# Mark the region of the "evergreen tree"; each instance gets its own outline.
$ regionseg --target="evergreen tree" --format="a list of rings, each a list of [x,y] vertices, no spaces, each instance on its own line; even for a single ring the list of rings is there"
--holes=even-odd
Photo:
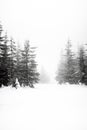
[[[8,53],[7,40],[7,35],[6,33],[5,37],[3,37],[1,36],[2,34],[3,29],[2,31],[2,25],[0,25],[0,86],[0,88],[2,84],[6,86],[7,86],[9,81],[8,68]]]
[[[79,73],[80,77],[80,82],[83,84],[87,85],[87,58],[86,49],[85,51],[84,46],[80,46],[79,51],[79,59],[78,57],[79,61],[79,69],[80,75]]]
[[[36,67],[37,65],[34,58],[35,58],[34,49],[35,48],[31,48],[29,42],[30,41],[26,41],[24,45],[24,50],[22,51],[22,55],[21,68],[20,66],[22,75],[21,79],[22,83],[27,86],[30,85],[28,86],[33,87],[33,84],[38,82],[38,75],[39,75],[36,71]]]
[[[9,46],[10,50],[9,55],[10,53],[10,58],[9,62],[10,66],[9,72],[10,78],[10,84],[14,84],[12,83],[15,82],[16,78],[16,45],[12,37],[10,40],[10,45]]]
[[[75,60],[75,56],[73,52],[72,51],[72,45],[70,40],[68,40],[65,51],[65,54],[63,54],[61,60],[62,58],[62,60],[59,66],[57,74],[56,79],[59,83],[64,83],[69,82],[67,83],[73,84],[77,82],[75,79],[75,62],[76,64]]]
[[[79,75],[80,79],[79,77],[79,82],[84,83],[84,77],[85,71],[84,58],[85,54],[83,46],[80,46],[79,51],[78,55],[79,53],[78,59],[79,71]]]
[[[15,82],[17,78],[20,83],[20,84],[29,85],[31,87],[33,87],[33,84],[38,82],[39,80],[39,73],[37,71],[37,64],[35,60],[36,55],[35,53],[35,49],[37,48],[31,47],[30,46],[29,41],[26,41],[24,46],[24,50],[20,50],[19,48],[16,48],[16,45],[12,37],[9,41],[6,34],[5,36],[2,36],[3,28],[2,30],[2,25],[0,25],[0,86],[1,88],[2,84],[8,86],[6,85],[13,84],[11,85],[15,86]]]
[[[56,81],[60,84],[65,83],[66,82],[65,77],[66,73],[65,72],[66,68],[65,67],[65,59],[63,54],[62,52],[60,57],[62,58],[60,58],[57,70],[56,77]]]
[[[30,75],[29,78],[30,82],[30,86],[33,86],[33,84],[38,83],[39,79],[39,73],[37,71],[37,64],[35,60],[36,54],[35,55],[35,50],[36,48],[35,47],[31,47],[30,50],[30,60],[29,71]]]
[[[22,75],[21,80],[22,84],[26,85],[27,87],[29,84],[29,60],[30,52],[30,48],[29,41],[26,41],[24,45],[24,50],[22,50],[22,55],[21,68],[21,73]]]

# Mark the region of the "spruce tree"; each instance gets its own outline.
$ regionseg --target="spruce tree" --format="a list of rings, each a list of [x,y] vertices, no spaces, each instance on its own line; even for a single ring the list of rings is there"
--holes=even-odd
[[[84,47],[85,46],[80,46],[79,53],[79,59],[78,57],[79,61],[79,65],[80,77],[80,82],[83,84],[87,85],[87,56],[86,51]]]
[[[29,51],[30,53],[30,48],[29,41],[26,41],[24,45],[24,50],[22,50],[22,54],[21,67],[21,72],[22,76],[21,79],[22,84],[26,85],[27,87],[29,84],[29,55],[30,57]]]
[[[37,71],[37,64],[35,60],[36,54],[35,55],[35,50],[36,48],[35,47],[31,47],[30,50],[30,60],[29,71],[30,75],[29,78],[30,82],[30,86],[33,86],[33,84],[38,83],[39,79],[39,73]]]
[[[56,74],[56,80],[59,84],[66,83],[65,77],[66,73],[64,72],[66,72],[65,63],[65,58],[63,54],[64,53],[61,53],[60,58],[61,59],[57,61],[59,61],[58,64],[59,62]]]
[[[79,78],[80,76],[79,82],[84,83],[84,78],[85,70],[85,66],[84,61],[85,61],[84,57],[85,55],[84,48],[85,47],[81,46],[79,48],[78,58],[79,72]]]
[[[8,86],[9,79],[8,70],[8,53],[7,40],[7,35],[3,36],[5,37],[1,36],[2,34],[3,28],[2,30],[2,25],[0,25],[0,88],[2,84],[6,86]]]
[[[30,41],[26,41],[24,45],[24,50],[22,51],[22,55],[21,68],[20,66],[21,70],[21,75],[22,73],[21,82],[26,86],[34,87],[33,86],[33,84],[38,82],[38,75],[39,75],[36,70],[37,65],[35,61],[35,59],[34,48],[31,48],[29,42]]]
[[[9,74],[10,76],[10,84],[13,84],[15,82],[16,78],[16,45],[12,37],[10,40],[9,50],[10,49],[9,53],[10,55],[10,62],[9,60],[10,68]]]
[[[59,66],[57,74],[56,79],[59,83],[67,83],[67,82],[71,84],[72,84],[76,83],[75,76],[75,58],[74,60],[75,56],[74,53],[72,51],[72,45],[70,40],[68,40],[65,51],[65,54],[62,55],[61,62]]]

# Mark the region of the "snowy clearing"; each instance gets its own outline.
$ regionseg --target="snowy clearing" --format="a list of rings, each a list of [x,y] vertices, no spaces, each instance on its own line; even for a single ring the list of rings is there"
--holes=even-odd
[[[87,90],[86,86],[69,85],[65,85],[47,84],[49,85],[44,84],[44,85],[39,84],[37,85],[36,85],[35,89],[27,88],[17,88],[19,89],[11,88],[1,88],[0,91],[0,130],[87,130]]]

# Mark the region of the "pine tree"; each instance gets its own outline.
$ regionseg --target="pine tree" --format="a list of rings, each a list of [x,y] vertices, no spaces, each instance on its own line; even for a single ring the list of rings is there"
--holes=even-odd
[[[39,73],[37,71],[37,64],[35,60],[36,54],[35,55],[35,50],[36,48],[35,47],[31,47],[30,50],[30,60],[29,71],[30,75],[29,78],[30,82],[30,86],[33,86],[33,84],[38,83],[39,79]]]
[[[85,59],[84,58],[85,54],[84,47],[82,46],[80,46],[78,55],[78,59],[79,71],[79,82],[84,83],[84,79],[85,69],[85,64],[84,63]]]
[[[65,77],[66,73],[64,72],[66,72],[65,63],[65,58],[62,52],[61,53],[61,54],[58,66],[56,76],[56,81],[60,84],[65,83],[66,82]]]
[[[79,70],[80,74],[79,72],[80,78],[80,82],[83,84],[87,85],[87,58],[86,49],[85,51],[84,46],[80,46],[79,51],[79,59],[78,57],[79,61],[78,64],[79,62]]]
[[[83,77],[84,81],[83,79],[85,85],[87,85],[87,44],[84,45],[86,45],[85,49],[86,48],[84,51],[84,66]]]
[[[9,44],[10,52],[9,50],[10,58],[10,62],[9,60],[10,67],[9,71],[10,79],[10,84],[14,84],[12,83],[15,82],[16,78],[16,45],[12,37],[10,40],[10,46]]]
[[[68,83],[72,84],[76,83],[75,76],[75,58],[74,60],[75,56],[74,53],[72,51],[72,45],[70,40],[68,40],[65,51],[65,54],[62,55],[62,60],[59,66],[57,74],[56,79],[59,83],[64,83],[68,82]]]
[[[21,70],[21,75],[22,73],[21,82],[26,86],[34,87],[33,86],[33,84],[38,82],[38,75],[39,75],[36,70],[36,67],[37,65],[34,58],[35,58],[34,49],[35,48],[31,48],[29,42],[30,41],[26,41],[24,45],[24,50],[22,51],[22,55],[21,68],[20,66]]]
[[[3,37],[1,36],[3,29],[2,30],[2,25],[0,25],[0,88],[2,84],[6,86],[8,86],[9,79],[8,70],[8,53],[7,40],[7,35],[6,33],[5,37]]]
[[[21,68],[21,73],[22,75],[21,80],[21,84],[23,84],[27,86],[29,85],[29,59],[30,53],[29,55],[30,49],[29,41],[26,41],[24,45],[24,50],[22,50],[22,55]]]

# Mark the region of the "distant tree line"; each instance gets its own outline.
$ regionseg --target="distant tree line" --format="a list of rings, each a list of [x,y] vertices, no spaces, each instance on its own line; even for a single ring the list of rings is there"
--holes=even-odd
[[[56,75],[56,81],[61,84],[65,83],[76,84],[83,84],[87,85],[87,45],[85,44],[81,45],[78,47],[78,51],[76,52],[74,52],[72,48],[72,44],[70,40],[69,39],[66,45],[66,48],[65,49],[61,55],[61,59],[59,65],[58,64],[58,69]]]
[[[15,86],[15,84],[16,78],[17,78],[21,86],[24,85],[22,86],[27,86],[34,87],[34,84],[37,83],[38,83],[39,79],[39,73],[37,71],[37,64],[35,60],[36,55],[35,52],[36,47],[35,49],[35,47],[31,47],[29,41],[30,40],[26,40],[24,44],[24,48],[22,49],[19,48],[12,37],[9,39],[7,35],[7,33],[4,33],[2,25],[0,23],[0,87],[2,87],[2,85],[6,86],[11,85]]]

